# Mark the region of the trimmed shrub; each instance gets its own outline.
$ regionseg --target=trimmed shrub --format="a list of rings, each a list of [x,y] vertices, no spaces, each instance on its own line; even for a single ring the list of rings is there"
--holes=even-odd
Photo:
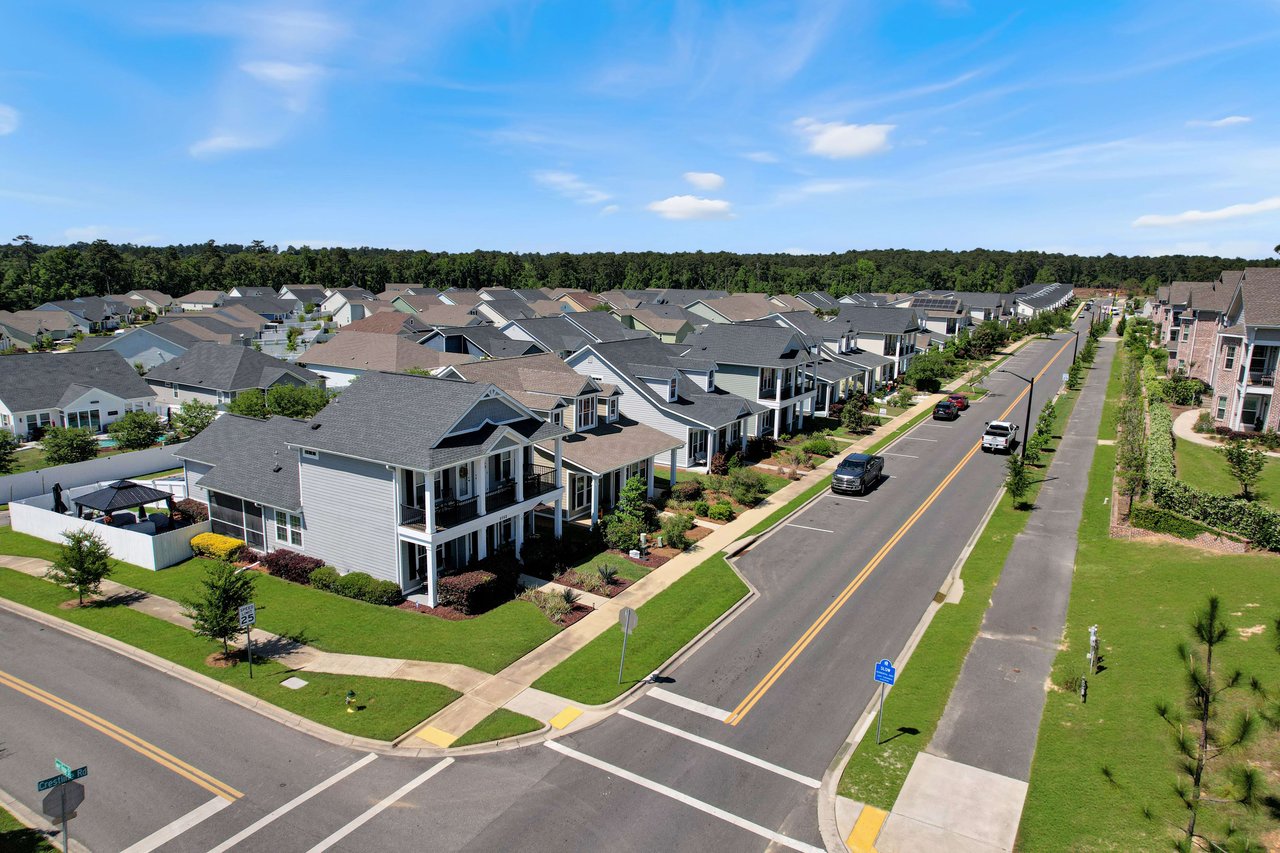
[[[828,409],[828,417],[838,421],[840,420],[843,411],[846,403],[837,401],[829,404]]]
[[[604,518],[604,538],[608,546],[625,552],[639,548],[641,534],[648,533],[648,526],[644,521],[633,517],[614,513]]]
[[[756,436],[748,438],[746,451],[746,455],[751,459],[756,460],[767,458],[773,455],[777,448],[777,444],[771,435]]]
[[[664,540],[667,546],[681,550],[688,548],[691,542],[687,535],[688,531],[692,529],[695,523],[692,515],[682,513],[671,516],[664,520],[662,527]]]
[[[189,498],[185,498],[174,502],[174,508],[181,513],[182,517],[196,523],[207,521],[209,518],[209,513],[207,505],[199,501]]]
[[[767,489],[763,475],[757,469],[743,468],[731,472],[727,485],[727,490],[732,499],[742,505],[750,507],[759,503],[767,495]]]
[[[707,500],[699,500],[694,505],[694,513],[700,517],[709,517],[710,505]]]
[[[502,585],[497,575],[487,571],[473,570],[456,575],[440,578],[438,582],[438,605],[451,607],[466,615],[473,615],[487,610],[500,603]]]
[[[735,513],[730,503],[726,501],[722,501],[710,507],[708,517],[712,520],[726,522],[731,520],[735,517]]]
[[[1280,450],[1280,432],[1268,429],[1263,432],[1256,434],[1254,438],[1254,443],[1265,450],[1272,451]]]
[[[1185,518],[1167,510],[1145,505],[1135,505],[1130,512],[1129,521],[1134,527],[1172,535],[1186,539],[1193,539],[1201,533],[1208,532],[1208,528],[1194,521]]]
[[[375,578],[364,572],[349,572],[341,576],[336,584],[335,591],[344,596],[362,600],[371,594]]]
[[[801,450],[806,453],[813,455],[818,455],[826,457],[831,457],[837,452],[837,448],[834,442],[824,437],[815,436],[805,441],[801,446]]]
[[[1201,434],[1208,434],[1214,432],[1214,424],[1213,417],[1209,411],[1201,411],[1198,416],[1193,427],[1194,431]]]
[[[309,582],[312,588],[335,593],[340,576],[336,569],[330,566],[321,566],[313,571],[309,577]]]
[[[701,482],[697,480],[691,480],[676,482],[671,491],[672,497],[677,500],[686,501],[691,501],[696,500],[702,496],[703,492],[703,486]]]
[[[304,585],[308,584],[312,572],[324,565],[323,560],[305,555],[286,549],[278,549],[263,556],[261,560],[270,575]]]
[[[206,531],[193,537],[190,544],[194,553],[199,556],[206,556],[225,561],[235,561],[246,547],[246,543],[242,540]]]
[[[708,473],[722,476],[727,474],[729,469],[728,460],[725,454],[721,452],[717,452],[711,456],[708,466]]]

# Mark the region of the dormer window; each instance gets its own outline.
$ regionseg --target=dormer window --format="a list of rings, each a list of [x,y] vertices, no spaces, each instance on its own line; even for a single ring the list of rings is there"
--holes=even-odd
[[[707,379],[707,390],[712,392],[715,388],[715,371],[713,370],[708,372]]]
[[[557,426],[561,426],[563,422],[563,411],[559,409],[550,412],[550,423]]]
[[[617,420],[618,416],[618,401],[616,398],[612,398],[607,401],[607,413],[606,415],[607,421],[611,423]]]
[[[677,378],[674,377],[669,381],[667,395],[667,402],[675,402],[677,398]]]
[[[595,396],[589,396],[577,399],[576,418],[576,429],[579,431],[592,428],[596,425],[596,417],[597,401]]]

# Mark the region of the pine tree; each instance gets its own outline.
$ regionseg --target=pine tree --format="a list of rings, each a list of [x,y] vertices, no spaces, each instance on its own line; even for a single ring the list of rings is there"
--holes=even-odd
[[[46,572],[46,578],[61,586],[75,590],[78,595],[78,604],[83,605],[86,593],[97,594],[102,583],[113,571],[110,561],[111,553],[104,541],[91,531],[77,530],[62,534],[66,541],[60,547],[58,556]]]

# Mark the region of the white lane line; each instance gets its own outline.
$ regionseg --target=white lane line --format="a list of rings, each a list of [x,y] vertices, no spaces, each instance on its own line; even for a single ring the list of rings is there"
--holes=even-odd
[[[911,458],[915,459],[920,457],[906,454],[887,452],[882,452],[881,455],[890,456],[895,456],[907,458]]]
[[[333,833],[309,850],[308,853],[322,853],[396,802],[400,800],[438,773],[445,769],[454,762],[454,758],[446,758],[409,782]]]
[[[377,758],[377,754],[369,753],[358,761],[326,779],[260,819],[209,851],[209,853],[224,853],[278,818],[317,795],[371,762]]]
[[[698,713],[721,722],[729,716],[731,712],[695,700],[658,687],[649,689],[648,696],[678,707]]]
[[[547,747],[571,758],[648,789],[788,848],[806,853],[826,853],[821,848],[789,837],[663,785],[659,784],[626,770],[565,746],[558,741],[545,741]]]
[[[627,709],[622,709],[618,713],[623,716],[654,728],[733,757],[815,789],[821,786],[820,780],[805,776],[749,754],[729,747],[709,739],[689,733],[676,727],[637,714]]]
[[[940,440],[906,435],[902,437],[902,440],[909,440],[922,441],[936,443]]]
[[[786,526],[826,533],[834,533],[835,531],[827,529],[814,527],[795,523],[787,523]]]
[[[236,801],[220,797],[216,797],[127,848],[123,853],[149,853],[227,807]]]

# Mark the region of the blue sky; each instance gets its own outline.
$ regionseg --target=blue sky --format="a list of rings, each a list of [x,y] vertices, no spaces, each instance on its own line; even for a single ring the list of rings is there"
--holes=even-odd
[[[634,3],[630,2],[381,2],[48,2],[8,5],[0,35],[0,228],[50,244],[92,239],[149,243],[218,241],[468,250],[705,250],[826,252],[865,248],[989,248],[1132,254],[1188,252],[1268,257],[1280,234],[1280,0],[1033,3],[963,2]]]

